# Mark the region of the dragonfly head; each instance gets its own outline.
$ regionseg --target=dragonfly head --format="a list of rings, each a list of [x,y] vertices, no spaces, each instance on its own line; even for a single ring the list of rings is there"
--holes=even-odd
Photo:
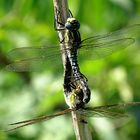
[[[66,24],[65,25],[66,29],[70,30],[71,31],[75,31],[73,30],[77,31],[80,27],[80,25],[79,21],[74,18],[68,18]]]

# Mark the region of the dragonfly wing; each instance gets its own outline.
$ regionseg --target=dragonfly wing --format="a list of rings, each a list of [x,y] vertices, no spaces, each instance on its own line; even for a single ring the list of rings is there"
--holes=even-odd
[[[106,34],[100,35],[95,36],[87,38],[87,39],[82,40],[81,44],[83,45],[90,44],[99,44],[107,42],[114,40],[116,40],[126,38],[132,38],[136,40],[140,37],[140,24],[136,24],[129,26],[125,28],[112,32]]]
[[[127,47],[131,44],[134,43],[134,39],[130,38],[125,38],[123,39],[114,40],[107,42],[103,43],[96,45],[98,44],[87,44],[84,49],[84,45],[82,50],[81,48],[79,52],[79,57],[77,58],[82,59],[83,59],[86,53],[87,58],[85,59],[92,59],[94,60],[106,57],[106,56],[110,55],[114,52],[118,51]]]
[[[98,111],[98,109],[92,110],[88,110],[84,109],[83,111],[83,109],[79,112],[82,112],[80,114],[86,117],[101,117],[114,118],[112,119],[117,118],[128,117],[126,116],[128,115],[123,112],[115,112],[104,110],[99,109]]]
[[[127,117],[128,115],[126,114],[126,110],[127,111],[129,107],[140,106],[140,102],[133,102],[129,103],[119,104],[109,105],[96,107],[92,108],[92,107],[82,109],[78,112],[81,112],[79,113],[87,117],[105,117],[114,118],[118,118]]]
[[[60,65],[61,59],[61,54],[60,56],[59,46],[54,46],[56,47],[39,47],[41,48],[29,47],[17,48],[10,51],[7,56],[10,61],[10,62],[6,67],[7,70],[14,71],[22,72],[23,71],[39,71],[37,70],[44,69],[47,65],[47,69],[58,66],[59,63]]]
[[[59,116],[69,113],[75,109],[66,109],[64,110],[59,112],[51,115],[47,115],[39,117],[32,119],[27,120],[14,123],[8,125],[14,126],[16,127],[7,130],[7,131],[11,131],[15,130],[19,128],[21,128],[25,126],[31,125],[39,122],[48,120],[53,118]]]
[[[132,44],[136,41],[138,40],[140,33],[140,24],[136,24],[120,30],[106,34],[101,35],[88,38],[82,41],[81,44],[79,51],[80,55],[81,53],[81,58],[83,53],[84,56],[86,51],[87,52],[89,57],[89,59],[97,59],[102,58],[111,54],[116,51],[120,50],[126,47],[127,47]]]

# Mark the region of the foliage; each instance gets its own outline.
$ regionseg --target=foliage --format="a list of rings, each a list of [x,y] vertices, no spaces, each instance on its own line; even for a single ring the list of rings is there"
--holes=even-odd
[[[3,70],[0,71],[0,125],[1,129],[5,127],[6,128],[8,123],[14,122],[25,119],[46,114],[50,114],[68,107],[65,104],[63,94],[63,71],[59,69],[50,70],[49,66],[43,70],[45,71],[37,72],[32,72],[20,73],[10,72]],[[3,68],[8,62],[6,55],[12,49],[17,47],[32,46],[39,46],[53,44],[58,44],[57,35],[54,29],[54,21],[53,4],[51,0],[2,0],[0,2],[0,67]],[[136,45],[116,53],[102,60],[93,61],[88,61],[80,63],[81,71],[85,74],[89,81],[89,85],[92,91],[92,97],[90,105],[100,105],[111,104],[120,102],[139,101],[140,99],[139,89],[140,81],[140,58],[139,54],[140,54],[139,44]],[[103,33],[125,27],[130,24],[134,24],[139,23],[140,9],[140,1],[136,0],[127,0],[123,1],[115,0],[95,0],[93,1],[89,0],[83,1],[85,0],[71,0],[69,2],[72,13],[80,21],[81,25],[80,31],[83,38]],[[54,135],[56,140],[75,139],[72,128],[71,121],[69,116],[63,116],[49,121],[21,129],[9,134],[0,131],[0,140],[35,140],[54,139]],[[91,129],[96,140],[115,140],[119,139],[128,140],[136,140],[140,138],[140,113],[138,109],[134,107],[132,116],[129,121],[127,120],[114,120],[114,122],[108,119],[104,119],[97,121],[97,119],[91,119]]]

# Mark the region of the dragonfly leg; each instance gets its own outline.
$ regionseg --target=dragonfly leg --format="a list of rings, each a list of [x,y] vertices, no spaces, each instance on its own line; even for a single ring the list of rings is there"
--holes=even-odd
[[[70,82],[69,85],[74,89],[76,89],[76,85],[72,82]]]
[[[88,86],[82,84],[83,82],[78,80],[77,82],[77,80],[71,81],[70,78],[66,79],[70,81],[69,82],[67,81],[69,83],[65,83],[64,86],[65,96],[68,100],[66,101],[69,106],[71,107],[71,106],[76,108],[80,108],[85,105],[85,104],[89,102],[90,98],[90,93],[91,95],[90,88],[89,90]],[[86,80],[84,79],[83,79],[84,81]]]
[[[84,93],[83,102],[86,103],[87,103],[91,100],[90,99],[91,92],[89,88],[87,88],[85,93],[84,91]]]
[[[88,103],[90,99],[91,92],[88,86],[87,82],[88,80],[85,76],[85,75],[80,72],[78,73],[80,74],[73,76],[75,77],[74,81],[76,84],[76,85],[80,87],[80,88],[83,92],[83,101],[84,103]]]
[[[58,31],[63,30],[65,30],[65,24],[59,21],[58,19],[59,19],[60,12],[55,6],[56,12],[57,17],[55,18],[53,19],[55,19],[54,22],[54,29]],[[73,15],[71,11],[70,10],[69,8],[69,17],[73,17]],[[60,25],[61,26],[63,26],[61,28],[57,28],[56,23]]]
[[[84,80],[88,81],[87,77],[83,74],[81,75],[86,79]]]
[[[91,92],[87,84],[87,82],[85,78],[86,77],[80,77],[82,78],[78,80],[77,83],[79,86],[83,93],[83,101],[85,104],[89,102],[90,100],[90,98]]]
[[[71,17],[72,19],[73,15],[72,13],[69,8],[69,17]]]
[[[54,29],[57,31],[61,31],[65,30],[65,24],[59,21],[60,17],[59,19],[60,11],[56,8],[55,7],[56,11],[56,17],[54,17]],[[63,39],[58,42],[63,43],[65,39],[65,36]],[[58,26],[57,27],[57,25],[58,25]]]
[[[56,8],[55,7],[56,11],[56,17],[54,17],[54,28],[56,31],[60,31],[65,30],[65,24],[64,24],[57,19],[59,19],[60,11]],[[62,27],[57,28],[57,24],[60,24],[58,25]]]

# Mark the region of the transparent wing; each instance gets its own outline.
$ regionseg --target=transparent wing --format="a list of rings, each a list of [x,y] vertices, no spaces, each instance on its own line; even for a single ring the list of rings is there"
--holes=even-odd
[[[28,120],[18,122],[9,124],[10,125],[15,127],[7,130],[6,129],[7,133],[9,131],[17,130],[15,129],[21,128],[25,126],[31,125],[39,122],[48,120],[53,118],[59,116],[66,114],[74,110],[75,109],[68,109],[61,111],[57,113],[50,115],[43,116]]]
[[[83,40],[80,47],[81,47],[80,52],[80,58],[84,58],[85,60],[85,52],[86,54],[86,60],[89,59],[98,59],[106,56],[114,52],[115,51],[122,49],[135,42],[135,41],[140,33],[140,25],[136,24],[125,29],[114,32],[107,34],[93,37]],[[46,68],[57,67],[59,63],[60,65],[61,59],[61,57],[59,49],[59,46],[54,46],[50,47],[43,47],[37,48],[31,47],[17,48],[12,50],[8,55],[9,60],[11,61],[9,65],[6,66],[6,69],[12,71],[35,71]]]
[[[86,60],[91,59],[95,60],[98,59],[103,58],[107,56],[112,54],[112,53],[120,50],[127,47],[131,44],[134,43],[135,40],[130,38],[123,38],[125,39],[113,40],[108,42],[97,44],[88,44],[82,47],[84,48],[80,49],[78,57],[79,61],[80,60],[84,58],[84,56],[86,56]]]
[[[52,67],[56,67],[60,64],[61,60],[61,55],[59,48],[59,46],[53,46],[51,47],[39,47],[41,48],[29,47],[17,48],[10,51],[7,56],[10,61],[9,65],[6,66],[6,69],[12,71],[16,71],[20,72],[25,71],[37,71],[46,68],[46,65],[48,69]]]
[[[116,118],[127,117],[128,115],[126,114],[126,110],[127,111],[129,107],[138,106],[140,105],[140,102],[130,102],[132,103],[121,104],[117,104],[111,105],[101,106],[92,108],[92,107],[81,109],[79,111],[80,114],[85,116],[88,117],[103,117]]]
[[[130,26],[124,29],[118,30],[117,31],[106,34],[101,35],[88,38],[82,41],[81,44],[79,51],[80,58],[83,58],[86,52],[87,59],[97,59],[105,57],[111,54],[116,51],[120,50],[126,47],[127,47],[137,41],[139,41],[138,40],[140,36],[140,24],[136,24],[131,26]]]
[[[140,104],[140,102],[132,102],[130,103],[122,104],[118,104],[102,106],[94,107],[90,107],[84,108],[77,110],[80,114],[86,117],[104,117],[115,118],[126,117],[127,115],[126,113],[125,115],[126,109],[130,108],[128,107],[139,106]],[[28,120],[18,122],[10,124],[8,125],[14,126],[14,128],[8,129],[7,132],[15,130],[19,128],[21,128],[25,126],[31,125],[39,122],[48,120],[53,118],[59,116],[69,113],[72,111],[76,111],[76,109],[67,109],[51,115],[49,115],[43,116]],[[123,109],[123,113],[122,111]]]

